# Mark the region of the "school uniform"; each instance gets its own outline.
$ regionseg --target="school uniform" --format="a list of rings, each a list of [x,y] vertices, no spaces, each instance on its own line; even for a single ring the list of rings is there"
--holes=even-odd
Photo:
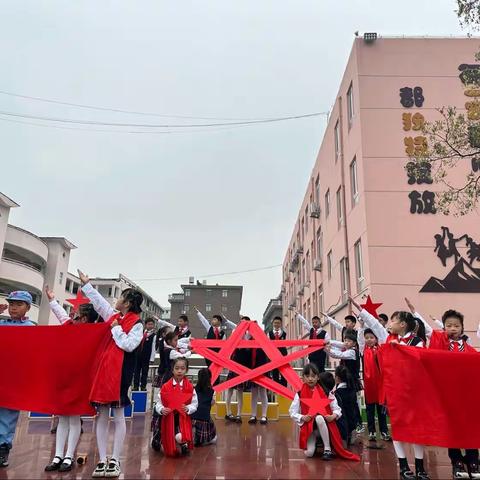
[[[320,339],[325,341],[329,341],[330,339],[328,332],[321,327],[316,328],[301,315],[297,313],[297,317],[303,325],[306,331],[308,331],[309,339],[312,340]],[[326,353],[322,348],[308,355],[309,362],[315,364],[319,371],[320,372],[324,372],[325,370],[326,359],[327,357]]]
[[[195,446],[208,444],[214,440],[216,436],[216,428],[211,416],[211,410],[214,391],[210,388],[205,391],[201,390],[200,391],[196,385],[195,389],[198,400],[198,406],[197,411],[192,414],[192,425],[194,429],[194,444]]]
[[[268,373],[275,382],[279,383],[284,386],[287,386],[287,382],[285,378],[281,375],[279,369],[275,369]],[[286,332],[282,330],[272,330],[268,332],[268,336],[270,340],[286,340]],[[283,356],[289,355],[286,347],[279,347],[278,349]]]
[[[174,330],[175,333],[178,337],[178,339],[189,338],[191,335],[191,331],[190,331],[188,326],[184,327],[181,330],[177,325]]]
[[[354,431],[358,424],[358,417],[357,412],[358,406],[355,389],[348,387],[346,383],[339,383],[334,391],[335,397],[339,400],[338,403],[341,404],[342,416],[346,430],[346,437],[347,445],[350,445],[352,432]]]
[[[154,330],[149,331],[145,330],[142,342],[139,348],[138,347],[134,378],[134,390],[138,390],[139,386],[142,390],[146,389],[148,375],[149,371],[150,363],[154,361],[155,357],[155,351],[156,335]]]

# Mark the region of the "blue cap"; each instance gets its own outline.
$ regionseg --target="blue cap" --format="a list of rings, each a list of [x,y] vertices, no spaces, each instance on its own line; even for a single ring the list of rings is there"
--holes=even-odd
[[[6,299],[7,302],[12,301],[20,301],[25,302],[29,305],[33,303],[33,299],[30,293],[26,291],[15,291],[10,293],[8,297]]]

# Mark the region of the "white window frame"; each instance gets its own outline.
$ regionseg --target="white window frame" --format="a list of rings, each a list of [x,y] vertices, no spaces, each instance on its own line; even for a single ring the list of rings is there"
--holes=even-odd
[[[340,264],[340,275],[341,291],[342,301],[345,302],[348,298],[348,263],[346,257],[345,257],[341,259]]]
[[[350,128],[353,122],[353,119],[355,115],[354,97],[353,92],[353,82],[351,82],[349,87],[347,91],[347,115],[348,119],[349,127]]]
[[[338,119],[337,121],[334,128],[334,135],[335,155],[335,161],[336,163],[341,154],[341,150],[340,127],[340,123]]]
[[[364,276],[363,259],[361,240],[360,238],[354,245],[355,263],[356,268],[357,290],[359,292],[363,291],[365,278]]]
[[[333,256],[332,250],[330,250],[327,255],[327,273],[329,281],[332,278],[333,264],[332,258]]]
[[[326,193],[325,194],[325,210],[326,218],[328,218],[330,213],[330,189],[327,189]]]
[[[185,293],[184,291],[186,297],[189,297],[191,294],[191,290],[189,289],[185,289]]]
[[[342,191],[342,190],[340,186],[336,193],[337,213],[337,218],[338,228],[340,229],[344,222],[343,213]]]
[[[357,160],[355,156],[350,164],[350,179],[351,195],[352,207],[358,203],[359,198],[358,175]]]
[[[212,310],[212,305],[210,304],[206,304],[205,309],[206,312],[211,312]]]
[[[222,290],[222,298],[227,298],[228,296],[228,290]]]

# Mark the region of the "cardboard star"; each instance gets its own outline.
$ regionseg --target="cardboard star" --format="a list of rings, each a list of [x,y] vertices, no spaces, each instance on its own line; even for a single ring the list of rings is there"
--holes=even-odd
[[[90,300],[86,297],[85,297],[82,292],[80,288],[77,293],[76,298],[68,299],[65,300],[70,303],[73,307],[72,312],[75,313],[77,312],[80,306],[81,305],[90,303]]]
[[[376,318],[378,318],[377,309],[384,303],[374,303],[371,298],[368,294],[367,299],[365,304],[361,304],[361,307],[364,309],[369,313]]]
[[[318,414],[324,416],[329,414],[327,408],[330,404],[330,399],[325,396],[322,397],[318,388],[314,388],[313,394],[311,398],[300,398],[301,402],[308,406],[308,411],[307,415],[313,417]]]
[[[239,375],[214,387],[214,391],[222,391],[235,386],[249,380],[289,399],[293,399],[295,391],[301,390],[302,382],[289,363],[294,360],[306,356],[314,351],[321,349],[324,345],[324,340],[270,340],[262,329],[255,322],[241,321],[228,340],[203,340],[195,339],[191,341],[191,346],[196,352],[211,361],[212,383],[217,379],[223,368],[227,368]],[[230,358],[237,348],[262,348],[271,362],[253,369],[248,368],[236,362]],[[270,371],[277,368],[289,384],[293,387],[294,391],[274,381],[265,374]],[[285,356],[280,353],[279,347],[302,346],[308,347]],[[246,340],[242,339],[247,331],[252,339]]]

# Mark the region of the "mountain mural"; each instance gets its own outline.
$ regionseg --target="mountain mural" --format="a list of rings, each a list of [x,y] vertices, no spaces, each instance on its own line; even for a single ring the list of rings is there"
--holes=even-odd
[[[419,292],[433,292],[438,293],[442,292],[459,293],[480,293],[480,268],[475,268],[462,258],[460,258],[452,269],[442,280],[432,276],[425,284]]]

